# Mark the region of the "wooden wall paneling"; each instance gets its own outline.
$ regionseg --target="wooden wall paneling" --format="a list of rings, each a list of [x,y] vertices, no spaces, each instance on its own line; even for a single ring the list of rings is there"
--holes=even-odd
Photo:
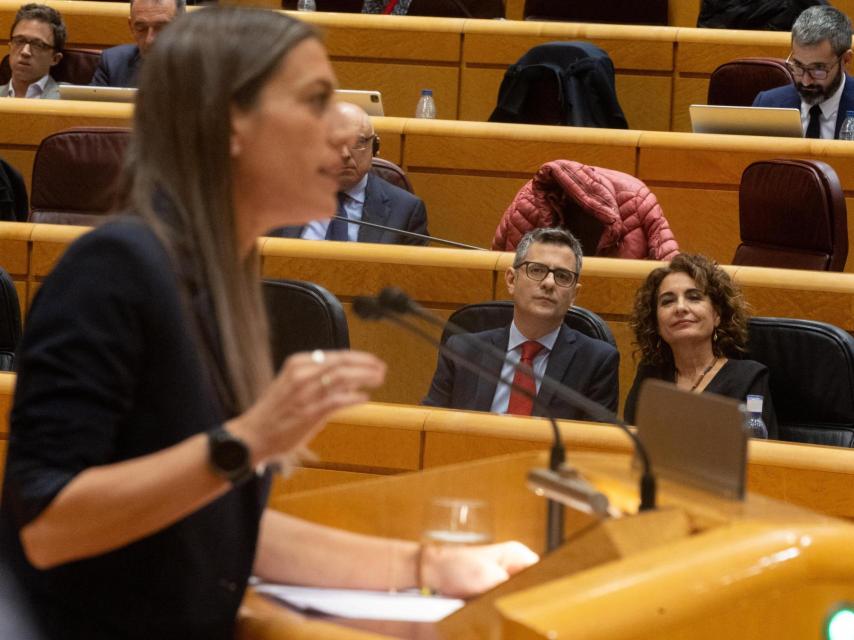
[[[681,187],[667,187],[647,182],[651,190],[656,196],[675,236],[681,251],[691,253],[701,253],[717,259],[720,263],[729,263],[732,259],[739,242],[739,210],[737,185],[730,185],[721,189]]]
[[[505,0],[505,16],[507,20],[523,20],[525,0]]]
[[[444,319],[451,311],[465,304],[493,299],[495,290],[495,262],[500,254],[451,249],[431,249],[349,243],[341,246],[332,246],[328,243],[297,240],[270,239],[265,241],[263,272],[265,277],[309,280],[326,287],[343,301],[348,318],[352,348],[371,351],[386,361],[389,367],[386,384],[372,395],[376,400],[417,403],[426,395],[436,364],[436,352],[433,347],[399,328],[384,323],[363,321],[354,315],[349,301],[356,295],[375,295],[385,286],[398,286],[423,305]],[[440,330],[429,330],[438,338]]]
[[[422,88],[433,89],[439,118],[458,118],[458,92],[463,20],[408,16],[397,16],[333,14],[319,12],[309,15],[301,14],[300,18],[317,25],[325,32],[325,43],[342,88],[378,90],[382,92],[385,111],[390,116],[412,117]]]
[[[635,172],[635,147],[639,132],[613,130],[478,123],[427,122],[411,120],[406,124],[404,161],[417,193],[426,200],[431,232],[439,236],[479,246],[489,247],[498,221],[518,189],[528,181],[542,164],[553,159],[565,158],[631,173]]]
[[[401,167],[403,163],[403,132],[407,120],[402,118],[384,117],[385,118],[374,117],[372,121],[375,133],[380,136],[381,144],[378,156],[393,162]]]
[[[729,268],[734,279],[742,289],[754,315],[790,317],[817,320],[833,324],[854,334],[854,274],[790,270],[768,269],[756,267],[734,266]]]
[[[696,27],[699,14],[700,4],[700,0],[669,0],[668,7],[668,25],[676,27]]]
[[[341,60],[333,59],[333,66],[341,87],[347,89],[380,90],[385,113],[390,116],[403,117],[413,117],[420,94],[422,89],[432,89],[437,111],[437,118],[456,120],[458,116],[459,89],[459,71],[456,65],[434,65],[411,63],[370,62],[362,60]]]
[[[689,75],[685,75],[675,72],[673,82],[673,93],[671,119],[669,130],[676,132],[692,132],[689,109],[691,104],[707,104],[709,81],[708,77],[700,77]]]
[[[661,198],[664,212],[673,227],[682,250],[707,253],[723,263],[731,261],[739,242],[737,194],[742,172],[753,161],[776,158],[826,158],[831,144],[837,155],[832,160],[845,171],[853,150],[838,141],[819,143],[810,140],[745,136],[702,135],[651,132],[642,134],[639,144],[639,177]]]

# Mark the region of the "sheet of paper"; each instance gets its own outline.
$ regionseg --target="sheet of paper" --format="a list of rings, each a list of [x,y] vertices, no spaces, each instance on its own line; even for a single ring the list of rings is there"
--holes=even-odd
[[[435,622],[449,615],[464,605],[463,600],[434,596],[425,596],[416,592],[399,592],[395,593],[359,590],[327,589],[264,583],[254,585],[256,592],[275,598],[301,610],[312,611],[339,617],[363,619],[420,622]]]

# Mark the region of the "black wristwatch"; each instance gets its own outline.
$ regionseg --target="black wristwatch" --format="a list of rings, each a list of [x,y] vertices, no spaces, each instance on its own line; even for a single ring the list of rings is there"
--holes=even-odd
[[[209,443],[209,460],[212,470],[218,475],[229,480],[235,487],[249,480],[254,475],[254,470],[251,464],[251,457],[249,449],[244,441],[234,436],[223,427],[218,427],[207,432]]]

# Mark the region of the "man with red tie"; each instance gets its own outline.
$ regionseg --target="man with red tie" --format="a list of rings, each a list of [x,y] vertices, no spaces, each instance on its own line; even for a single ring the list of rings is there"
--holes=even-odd
[[[538,378],[545,374],[616,412],[618,401],[619,352],[606,342],[585,336],[563,324],[565,315],[575,300],[582,261],[581,245],[567,230],[540,228],[526,234],[517,247],[514,263],[505,273],[505,281],[514,303],[513,321],[509,326],[468,335],[453,336],[446,343],[447,347],[467,359],[536,394],[538,403],[559,419],[588,419],[545,388],[541,393]],[[472,373],[440,354],[430,391],[423,401],[425,405],[523,415],[544,415],[542,408],[537,406],[525,394]],[[487,342],[505,353],[509,362],[502,364],[480,347],[477,340]],[[536,374],[533,378],[514,365],[520,361],[530,365]]]

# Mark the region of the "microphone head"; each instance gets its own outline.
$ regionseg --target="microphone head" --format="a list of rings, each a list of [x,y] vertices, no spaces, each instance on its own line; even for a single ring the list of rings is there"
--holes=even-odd
[[[388,287],[381,290],[377,298],[378,303],[382,309],[396,313],[402,314],[409,313],[413,308],[413,304],[409,296],[403,291],[396,287]]]
[[[383,318],[386,314],[385,310],[381,306],[376,298],[363,296],[358,296],[353,299],[353,311],[361,318],[367,320],[375,320]]]

